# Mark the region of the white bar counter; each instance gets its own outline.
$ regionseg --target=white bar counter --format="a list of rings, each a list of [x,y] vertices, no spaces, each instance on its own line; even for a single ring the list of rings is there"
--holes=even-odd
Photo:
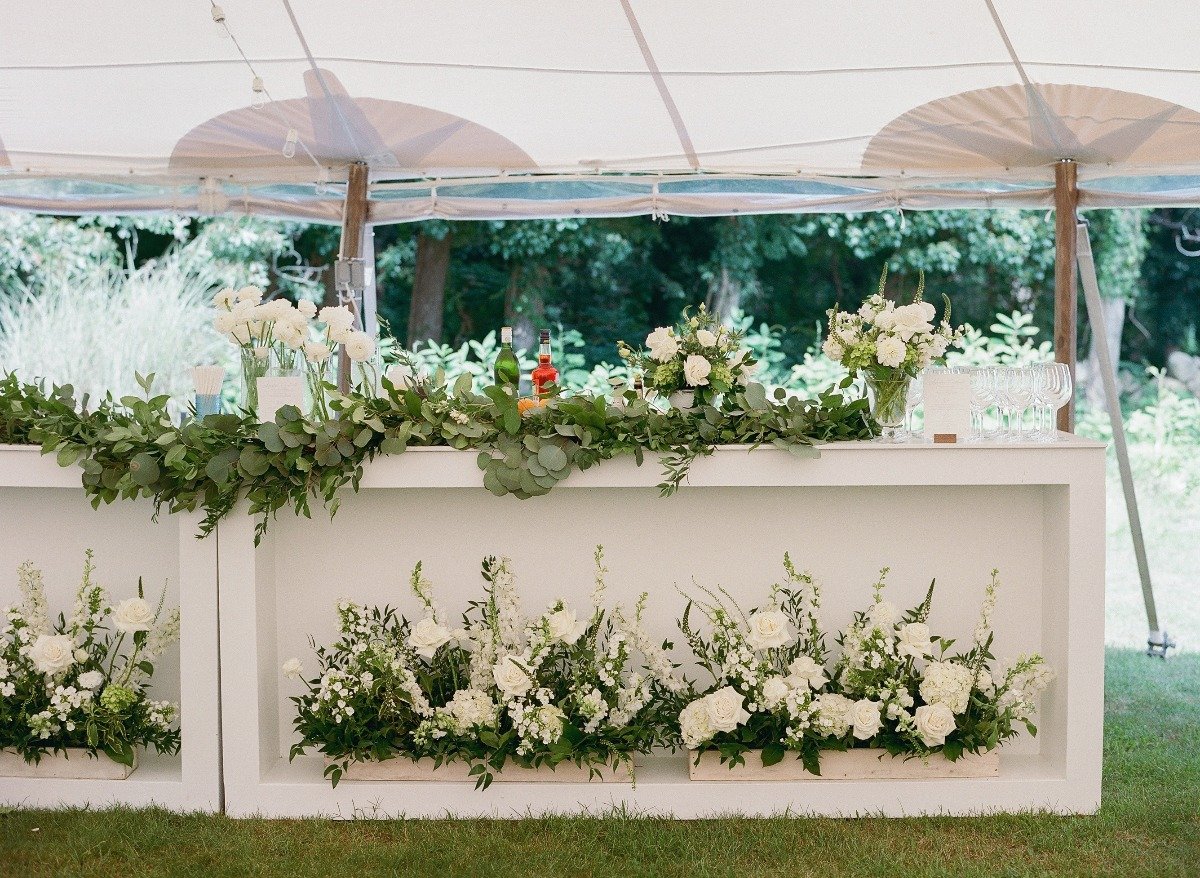
[[[221,807],[215,540],[195,540],[199,515],[162,515],[157,523],[152,520],[152,503],[121,500],[93,511],[81,485],[79,467],[60,468],[53,456],[42,456],[38,447],[0,445],[0,607],[20,603],[15,577],[18,564],[28,559],[43,571],[50,615],[71,614],[82,573],[85,548],[95,550],[96,578],[115,600],[136,596],[138,578],[143,577],[147,598],[154,599],[167,583],[166,607],[181,607],[181,643],[156,662],[152,694],[181,704],[182,752],[174,757],[139,752],[139,767],[125,780],[0,777],[0,807],[95,807],[155,805],[181,811],[219,811]]]
[[[1104,449],[1099,443],[1068,437],[1057,443],[1018,446],[843,443],[822,446],[819,459],[800,459],[777,449],[724,448],[695,462],[688,481],[674,497],[659,498],[660,466],[651,454],[640,469],[629,457],[573,474],[543,498],[494,497],[484,490],[475,452],[423,448],[368,464],[359,495],[346,491],[333,521],[316,509],[312,521],[281,513],[256,550],[250,516],[231,516],[218,527],[225,802],[228,813],[243,816],[500,816],[601,810],[614,805],[683,818],[730,814],[954,814],[1041,809],[1064,813],[1094,812],[1100,801],[1103,709]],[[1001,662],[1040,651],[1059,675],[1042,700],[1037,739],[1023,735],[1003,748],[999,778],[908,781],[689,782],[682,755],[651,756],[630,785],[505,783],[479,793],[468,782],[344,782],[332,790],[315,756],[288,762],[293,704],[301,685],[281,678],[280,663],[295,655],[314,668],[308,637],[325,644],[335,639],[335,599],[397,606],[411,617],[418,607],[407,589],[408,572],[419,559],[447,611],[456,616],[483,593],[478,564],[485,555],[510,555],[529,613],[560,597],[582,606],[591,592],[593,547],[605,546],[610,599],[627,604],[649,591],[648,625],[655,636],[682,642],[675,625],[692,582],[726,587],[747,608],[762,602],[771,583],[781,579],[784,550],[821,583],[827,643],[868,602],[880,567],[890,566],[888,598],[906,609],[920,601],[931,579],[938,578],[930,624],[935,633],[969,642],[991,568],[1002,572],[993,651]]]

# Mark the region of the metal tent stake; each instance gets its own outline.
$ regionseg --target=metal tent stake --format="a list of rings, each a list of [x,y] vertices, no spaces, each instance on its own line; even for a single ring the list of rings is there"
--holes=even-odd
[[[1077,259],[1093,340],[1097,353],[1106,402],[1112,427],[1114,447],[1118,464],[1142,590],[1149,629],[1146,653],[1164,659],[1168,650],[1175,645],[1165,630],[1160,629],[1154,597],[1120,405],[1116,373],[1114,369],[1105,328],[1101,299],[1086,220],[1077,219]]]

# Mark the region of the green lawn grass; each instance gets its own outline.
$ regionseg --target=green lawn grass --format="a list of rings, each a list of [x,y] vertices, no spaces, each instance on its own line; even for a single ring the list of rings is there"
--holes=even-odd
[[[970,818],[884,819],[737,819],[676,822],[625,815],[516,821],[237,821],[218,816],[176,815],[156,810],[74,811],[14,811],[0,816],[0,876],[202,876],[206,878],[278,875],[318,878],[329,876],[595,876],[679,876],[683,878],[785,876],[879,876],[913,878],[920,876],[1125,876],[1129,878],[1193,878],[1200,875],[1200,655],[1181,655],[1164,664],[1133,652],[1108,652],[1104,806],[1096,816],[1060,817],[1031,814]]]

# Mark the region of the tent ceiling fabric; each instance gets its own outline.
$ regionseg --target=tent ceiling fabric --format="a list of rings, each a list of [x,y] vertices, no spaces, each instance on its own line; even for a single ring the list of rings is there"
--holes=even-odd
[[[1083,205],[1200,204],[1200,22],[1191,3],[1157,0],[1137,4],[1078,0],[902,0],[845,4],[803,0],[769,0],[751,5],[714,0],[599,0],[541,3],[525,0],[223,0],[224,28],[207,0],[6,0],[0,37],[0,206],[63,212],[230,211],[336,222],[347,164],[365,160],[371,168],[371,221],[657,213],[695,214],[1050,205],[1055,159],[1079,161]],[[254,75],[262,78],[266,106],[250,108]]]

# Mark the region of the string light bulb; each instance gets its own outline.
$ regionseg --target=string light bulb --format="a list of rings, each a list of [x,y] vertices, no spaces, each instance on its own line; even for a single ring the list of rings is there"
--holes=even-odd
[[[220,5],[213,4],[211,8],[211,16],[217,32],[221,36],[226,36],[228,33],[226,26],[226,17],[223,9]]]
[[[266,105],[267,101],[265,86],[261,77],[254,76],[252,82],[252,90],[251,107],[256,110],[261,109]]]
[[[298,134],[295,128],[289,128],[282,150],[282,154],[289,159],[295,156],[298,139]]]
[[[318,179],[315,185],[314,191],[317,196],[325,196],[329,194],[329,189],[330,177],[328,169],[323,165],[319,167],[318,175]]]

